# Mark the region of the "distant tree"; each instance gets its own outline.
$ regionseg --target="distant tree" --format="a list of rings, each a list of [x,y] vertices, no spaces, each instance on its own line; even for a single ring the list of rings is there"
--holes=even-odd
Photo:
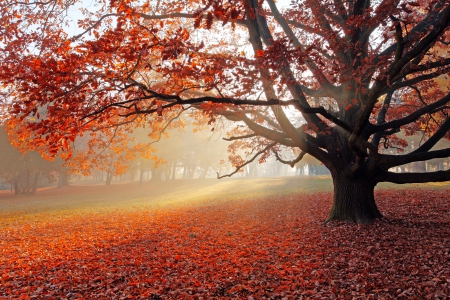
[[[140,142],[139,136],[130,131],[130,133],[120,127],[113,127],[90,133],[90,137],[75,140],[75,150],[69,161],[68,165],[73,173],[84,175],[90,175],[94,169],[106,173],[105,185],[110,185],[114,176],[119,176],[128,172],[133,165],[134,161],[138,160],[147,159],[157,161],[158,159],[153,156],[154,148],[150,145],[149,140]]]
[[[97,7],[97,11],[84,10],[86,18],[78,21],[79,35],[68,36],[63,27],[67,20],[67,10],[75,1],[48,0],[43,2],[5,0],[0,3],[0,75],[5,101],[10,103],[10,122],[25,126],[18,136],[46,149],[51,156],[63,149],[69,151],[76,136],[90,130],[101,130],[120,125],[130,128],[146,125],[153,132],[159,131],[179,115],[197,110],[198,116],[214,126],[224,118],[236,124],[231,137],[235,147],[252,148],[239,159],[237,153],[231,160],[237,171],[256,159],[263,161],[290,148],[299,149],[299,158],[286,163],[294,163],[307,153],[319,160],[330,170],[334,186],[333,204],[328,220],[368,223],[382,216],[375,203],[374,186],[380,182],[408,183],[450,180],[450,170],[402,174],[388,171],[393,167],[418,161],[449,157],[450,149],[431,150],[438,141],[449,136],[450,123],[449,110],[450,95],[434,80],[450,70],[450,59],[448,55],[450,11],[449,0],[397,1],[393,0],[317,1],[292,1],[289,7],[281,12],[274,0],[210,0],[170,1],[126,0],[89,2],[90,8]],[[409,134],[424,130],[428,139],[411,152],[386,153],[384,147],[402,150],[407,144],[395,135],[402,130]],[[45,117],[39,114],[39,108],[45,108]]]
[[[152,174],[159,178],[164,175],[165,179],[175,179],[176,173],[181,172],[183,179],[205,178],[208,175],[215,175],[219,168],[220,162],[226,159],[227,154],[223,151],[226,147],[226,143],[220,137],[220,135],[214,135],[211,130],[199,127],[186,126],[185,128],[172,129],[167,132],[170,138],[164,138],[151,145],[156,149],[156,156],[161,159],[156,168],[152,168]]]
[[[56,162],[51,162],[43,159],[38,153],[34,151],[22,153],[11,144],[7,133],[4,127],[0,125],[0,177],[12,184],[16,195],[23,194],[35,194],[37,189],[39,180],[44,178],[50,181],[55,179],[57,170],[62,169],[62,161]]]
[[[8,135],[3,125],[0,129],[0,147],[1,151],[0,158],[0,175],[4,180],[10,182],[12,185],[17,173],[17,165],[22,165],[22,154],[15,148],[10,144],[9,140]]]

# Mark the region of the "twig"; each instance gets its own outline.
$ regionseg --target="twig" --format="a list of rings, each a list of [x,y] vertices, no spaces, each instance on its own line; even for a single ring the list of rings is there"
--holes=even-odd
[[[268,145],[263,149],[257,152],[252,158],[241,165],[237,166],[234,172],[224,175],[220,176],[218,172],[216,172],[217,176],[217,179],[220,179],[226,177],[230,177],[236,173],[245,166],[249,164],[254,161],[257,157],[265,152],[277,144],[275,142]]]

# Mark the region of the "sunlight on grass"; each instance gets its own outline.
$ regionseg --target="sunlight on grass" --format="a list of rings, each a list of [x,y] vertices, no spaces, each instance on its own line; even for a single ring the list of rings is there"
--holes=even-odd
[[[0,215],[2,219],[17,220],[31,217],[42,214],[50,216],[59,216],[90,213],[98,214],[114,211],[133,211],[143,209],[179,210],[184,208],[211,205],[244,199],[249,200],[270,197],[276,198],[291,194],[295,197],[305,194],[321,192],[332,192],[333,188],[330,176],[307,176],[303,177],[288,177],[258,178],[250,179],[246,178],[191,180],[183,180],[152,182],[147,182],[141,186],[136,183],[117,183],[110,186],[98,185],[72,185],[61,189],[51,188],[39,190],[35,196],[16,196],[10,193],[0,193]],[[425,188],[436,189],[449,187],[449,182],[441,183],[411,184],[402,185],[385,183],[378,184],[376,189],[396,189]]]

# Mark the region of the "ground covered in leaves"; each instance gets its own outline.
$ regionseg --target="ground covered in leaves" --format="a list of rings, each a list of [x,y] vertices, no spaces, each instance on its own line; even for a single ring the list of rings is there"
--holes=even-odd
[[[376,196],[380,209],[387,217],[371,225],[350,225],[342,223],[323,224],[331,205],[331,192],[306,193],[291,195],[217,200],[196,205],[155,207],[116,208],[99,212],[75,209],[31,214],[3,212],[0,230],[0,299],[285,299],[445,299],[450,293],[450,212],[449,189],[432,189],[378,190]]]

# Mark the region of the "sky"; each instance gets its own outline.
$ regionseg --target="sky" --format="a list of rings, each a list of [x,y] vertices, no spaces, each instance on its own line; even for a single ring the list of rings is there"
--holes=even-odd
[[[67,9],[67,20],[69,21],[69,25],[67,28],[67,32],[70,36],[74,36],[82,32],[77,26],[77,22],[82,16],[80,9],[81,7],[86,8],[90,10],[95,10],[95,6],[96,0],[83,0],[77,3],[76,5],[72,6]],[[276,2],[279,8],[281,9],[288,6],[291,0],[278,0]]]

